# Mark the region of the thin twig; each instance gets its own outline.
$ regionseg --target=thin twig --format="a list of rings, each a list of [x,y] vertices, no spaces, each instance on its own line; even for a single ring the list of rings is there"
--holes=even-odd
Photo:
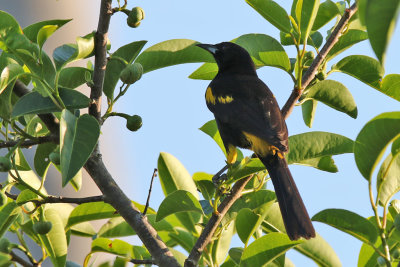
[[[350,19],[355,13],[357,10],[357,5],[353,4],[350,8],[346,10],[342,17],[335,28],[332,32],[327,41],[306,72],[302,78],[302,83],[300,88],[295,87],[292,92],[287,101],[281,110],[281,112],[284,118],[287,119],[304,90],[310,83],[314,78],[317,72],[319,67],[326,57],[329,52],[339,39],[340,35],[345,27],[346,27]]]
[[[51,142],[56,142],[58,141],[58,137],[55,136],[51,134],[51,135],[44,136],[42,137],[38,137],[34,139],[30,140],[26,140],[19,144],[19,147],[25,147],[25,148],[40,144]],[[13,147],[18,144],[21,140],[17,140],[0,142],[0,148],[6,148]]]
[[[39,205],[47,203],[63,203],[80,204],[105,201],[104,200],[104,196],[102,195],[98,195],[100,196],[93,196],[80,198],[76,198],[59,196],[49,196],[44,199],[40,200],[33,200],[30,202],[33,202]]]
[[[253,176],[251,175],[236,182],[232,189],[230,193],[222,202],[219,206],[217,213],[213,213],[211,217],[208,222],[189,255],[189,256],[185,261],[185,267],[193,267],[197,266],[198,262],[203,251],[209,243],[213,236],[215,231],[226,213],[233,204],[241,195],[241,193],[246,185],[251,179]]]
[[[138,259],[131,259],[130,262],[134,264],[147,264],[158,265],[153,261],[155,260],[149,259],[140,260]]]
[[[152,187],[154,179],[157,175],[157,168],[154,168],[153,174],[151,180],[150,186],[149,188],[149,192],[147,198],[145,207],[143,213],[143,215],[146,215],[148,207],[149,207],[150,195],[151,195]]]

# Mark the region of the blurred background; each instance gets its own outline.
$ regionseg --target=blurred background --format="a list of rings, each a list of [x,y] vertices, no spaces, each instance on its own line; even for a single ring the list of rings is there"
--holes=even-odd
[[[167,152],[178,158],[191,174],[200,171],[215,174],[224,164],[224,156],[214,142],[197,128],[214,118],[205,105],[204,93],[209,81],[193,80],[186,78],[201,64],[185,64],[154,71],[144,75],[114,107],[114,111],[140,115],[143,119],[143,126],[137,133],[126,130],[124,119],[114,117],[107,120],[102,129],[101,148],[104,160],[112,175],[130,198],[138,202],[145,203],[151,177],[161,151]],[[144,9],[146,16],[139,28],[133,29],[126,26],[126,15],[118,13],[112,17],[109,35],[112,45],[111,52],[123,45],[133,41],[148,40],[146,48],[159,42],[177,38],[192,39],[200,42],[213,43],[231,40],[246,33],[265,33],[279,40],[279,31],[266,21],[243,0],[196,1],[178,0],[128,1],[129,7],[139,6]],[[291,165],[290,168],[306,205],[311,216],[324,209],[331,208],[345,208],[366,217],[373,215],[369,202],[367,182],[358,171],[352,154],[333,157],[340,171],[334,174],[324,172],[308,167]],[[35,22],[52,19],[74,19],[58,31],[46,42],[45,49],[50,55],[57,46],[66,43],[74,43],[76,37],[85,35],[97,28],[99,0],[34,0],[1,0],[1,9],[13,15],[23,28]],[[325,131],[344,135],[354,140],[364,124],[380,113],[399,110],[399,103],[351,77],[340,73],[333,73],[330,78],[340,81],[352,92],[358,107],[358,118],[354,119],[319,103],[312,130],[304,125],[300,108],[296,107],[287,122],[290,135],[311,131]],[[320,223],[314,223],[315,228],[335,250],[344,266],[356,266],[361,242],[346,234]],[[259,76],[272,90],[282,107],[293,88],[292,79],[282,71],[268,66],[258,70]],[[60,178],[54,168],[46,182],[46,187],[52,187],[51,193],[73,196],[97,195],[99,191],[89,177],[85,176],[83,185],[84,191],[76,193],[68,187],[60,191]],[[396,29],[388,49],[385,66],[385,74],[400,73],[400,52],[400,28]],[[90,238],[76,238],[71,241],[69,259],[81,264],[90,248]],[[333,63],[350,54],[374,55],[368,41],[356,45],[335,59]],[[295,251],[288,251],[287,256],[298,266],[316,266],[313,262]],[[164,197],[159,182],[155,180],[150,205],[156,210]],[[276,1],[288,11],[292,1]],[[289,57],[294,57],[296,51],[291,47],[285,47]],[[135,237],[125,239],[132,243],[141,245],[140,240]],[[242,246],[240,240],[235,237],[233,246]],[[332,23],[320,31],[325,36]],[[82,91],[87,93],[89,89],[82,87]],[[78,64],[84,66],[85,61]],[[251,154],[245,150],[245,155]]]

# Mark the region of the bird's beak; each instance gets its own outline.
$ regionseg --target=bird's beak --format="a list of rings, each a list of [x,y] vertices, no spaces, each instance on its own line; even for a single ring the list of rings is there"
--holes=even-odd
[[[217,51],[218,49],[215,45],[209,44],[205,44],[199,43],[201,44],[196,44],[196,46],[197,46],[204,49],[214,55]]]

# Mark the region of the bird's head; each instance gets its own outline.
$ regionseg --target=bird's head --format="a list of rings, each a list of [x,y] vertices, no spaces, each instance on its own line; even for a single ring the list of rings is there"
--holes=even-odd
[[[223,42],[214,45],[212,44],[196,44],[196,46],[204,49],[212,54],[218,66],[220,73],[225,72],[231,72],[245,74],[256,74],[255,66],[248,52],[242,47],[236,44],[229,42]]]

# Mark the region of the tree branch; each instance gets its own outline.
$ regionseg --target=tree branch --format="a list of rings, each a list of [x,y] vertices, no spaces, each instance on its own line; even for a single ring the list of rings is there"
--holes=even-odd
[[[143,215],[146,215],[148,207],[149,207],[150,198],[153,184],[154,179],[157,175],[157,168],[155,168],[153,172],[153,173],[150,184],[148,195],[146,202],[145,209],[144,207]]]
[[[36,200],[31,201],[37,204],[54,203],[65,203],[80,204],[87,203],[104,201],[104,196],[102,195],[98,195],[100,196],[93,196],[80,198],[76,198],[59,196],[49,196],[45,199],[34,201]]]
[[[105,202],[110,203],[133,229],[135,230],[139,237],[154,259],[155,263],[160,266],[180,266],[168,248],[158,235],[156,230],[150,225],[145,216],[143,216],[137,207],[133,205],[129,198],[125,195],[119,186],[115,182],[111,175],[108,171],[103,162],[100,154],[93,154],[88,160],[84,167],[102,192],[105,198]]]
[[[291,113],[295,105],[302,94],[304,90],[310,83],[314,78],[317,72],[319,67],[326,57],[329,52],[339,39],[341,33],[348,23],[350,19],[355,13],[357,10],[357,5],[353,4],[350,8],[346,10],[342,17],[335,28],[332,32],[327,41],[306,72],[302,78],[302,83],[301,88],[294,88],[292,92],[287,101],[281,110],[284,119],[287,119]]]
[[[232,189],[230,193],[222,202],[218,208],[218,213],[213,213],[207,224],[189,255],[189,256],[185,261],[185,267],[193,267],[197,266],[198,262],[203,251],[208,244],[211,240],[215,231],[226,213],[237,199],[241,197],[241,193],[246,185],[251,179],[253,176],[251,175],[236,182]]]
[[[21,147],[30,147],[34,145],[51,142],[58,142],[58,136],[56,136],[52,134],[49,135],[41,137],[39,137],[36,139],[30,140],[26,140],[18,145]],[[0,142],[0,149],[2,148],[6,148],[13,147],[18,144],[21,140],[22,139],[17,139],[19,140],[8,141]]]
[[[112,0],[103,0],[101,1],[99,18],[97,30],[95,34],[95,60],[93,76],[93,85],[91,89],[90,97],[91,101],[89,108],[89,114],[93,116],[100,122],[101,118],[101,99],[104,79],[107,61],[107,52],[106,48],[107,44],[107,39],[109,26],[112,13],[112,5],[111,7]]]

